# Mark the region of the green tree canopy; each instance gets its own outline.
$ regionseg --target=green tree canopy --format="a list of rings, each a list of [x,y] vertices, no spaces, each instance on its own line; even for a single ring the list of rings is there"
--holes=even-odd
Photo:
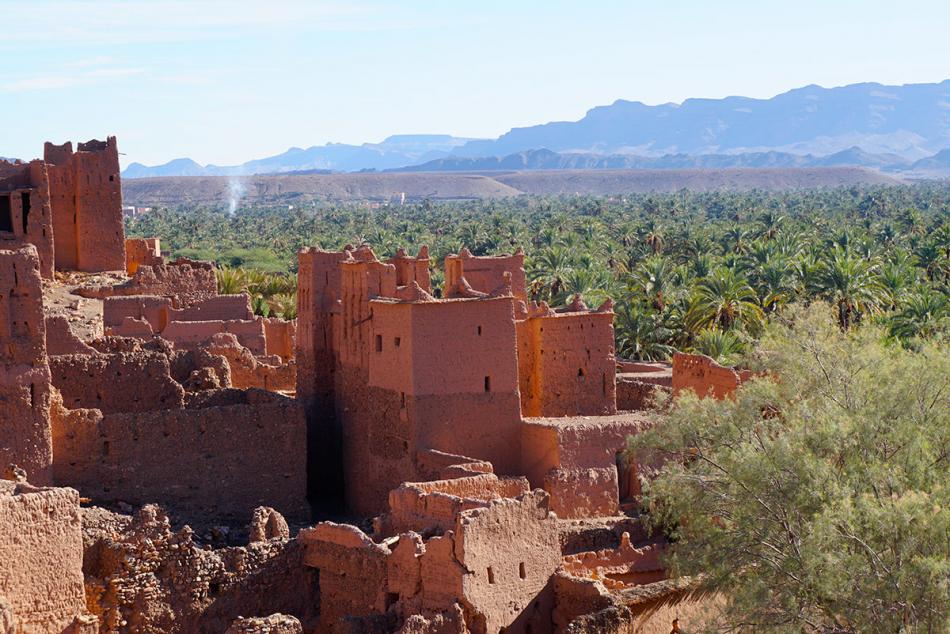
[[[880,632],[946,632],[950,626],[950,347],[945,339],[924,342],[914,351],[891,342],[879,326],[865,325],[846,333],[836,326],[830,306],[819,304],[806,309],[796,307],[767,327],[757,351],[747,358],[747,365],[767,374],[740,387],[733,400],[699,399],[690,394],[676,398],[666,418],[653,431],[630,438],[630,452],[653,452],[666,461],[646,487],[645,501],[653,525],[666,530],[673,542],[670,561],[676,574],[694,575],[710,590],[721,592],[728,602],[725,625],[751,631]]]

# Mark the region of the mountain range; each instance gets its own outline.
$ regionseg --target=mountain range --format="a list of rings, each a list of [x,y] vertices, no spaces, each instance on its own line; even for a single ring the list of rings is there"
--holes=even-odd
[[[366,170],[459,171],[511,169],[700,168],[854,165],[927,176],[950,174],[950,111],[950,79],[937,83],[892,86],[868,82],[829,89],[811,84],[767,99],[732,97],[721,99],[693,99],[654,106],[623,100],[591,109],[578,121],[553,122],[524,128],[515,128],[495,139],[468,139],[443,135],[396,135],[381,142],[358,145],[335,144],[291,149],[282,154],[233,166],[202,166],[189,159],[180,159],[152,168],[134,162],[122,173],[125,178],[184,175],[222,175],[328,171],[345,172]]]

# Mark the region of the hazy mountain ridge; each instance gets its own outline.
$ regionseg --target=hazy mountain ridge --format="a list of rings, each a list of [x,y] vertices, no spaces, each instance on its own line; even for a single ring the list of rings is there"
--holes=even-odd
[[[809,85],[766,99],[731,97],[720,99],[693,99],[654,106],[623,100],[591,109],[578,121],[553,122],[524,128],[514,128],[497,139],[472,140],[446,135],[393,135],[382,142],[358,145],[336,144],[291,149],[281,154],[232,166],[202,166],[189,159],[177,159],[155,168],[133,163],[122,173],[125,178],[186,175],[240,175],[328,170],[342,172],[367,170],[456,171],[507,169],[541,169],[680,168],[860,166],[898,172],[922,170],[928,174],[950,175],[950,168],[938,154],[950,146],[950,79],[939,83],[890,86],[868,82],[830,89]]]
[[[702,155],[670,154],[658,157],[619,154],[603,155],[584,153],[557,153],[547,149],[522,151],[502,157],[490,157],[472,158],[450,156],[418,165],[388,170],[402,172],[453,171],[473,172],[503,170],[586,169],[688,169],[773,168],[846,166],[871,167],[888,171],[902,171],[911,167],[913,162],[893,154],[870,154],[856,147],[828,156],[800,155],[775,151],[735,154],[706,154]]]
[[[556,122],[512,130],[493,141],[471,141],[453,153],[464,156],[501,156],[524,150],[544,148],[559,152],[629,153],[650,156],[669,154],[717,154],[754,152],[769,149],[800,154],[831,154],[856,145],[871,153],[891,152],[910,159],[919,159],[950,147],[950,79],[939,83],[896,86],[866,83],[828,89],[813,85],[795,89],[768,99],[729,97],[722,99],[688,99],[680,104],[646,105],[640,102],[618,100],[608,106],[595,107],[577,122]]]
[[[250,161],[234,166],[201,165],[188,158],[180,158],[158,166],[146,166],[139,163],[131,163],[122,173],[123,178],[135,178],[165,176],[219,176],[293,172],[316,170],[330,170],[344,172],[372,169],[383,170],[436,159],[449,155],[452,149],[459,147],[471,139],[441,135],[393,135],[378,143],[366,143],[358,146],[334,143],[306,148],[293,147],[278,155]]]

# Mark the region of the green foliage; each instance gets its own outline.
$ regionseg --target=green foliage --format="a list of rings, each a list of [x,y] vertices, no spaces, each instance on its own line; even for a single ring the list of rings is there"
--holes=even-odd
[[[673,542],[670,561],[676,574],[696,575],[702,585],[725,596],[729,606],[722,626],[750,631],[881,632],[946,632],[950,626],[950,346],[945,338],[921,342],[915,352],[892,344],[880,327],[869,323],[845,332],[838,327],[839,307],[816,302],[810,309],[793,308],[766,329],[756,352],[747,358],[747,365],[767,374],[739,388],[734,400],[699,399],[691,394],[676,398],[663,422],[651,431],[629,439],[630,453],[656,452],[665,464],[646,486],[645,502],[654,527],[666,530]]]
[[[445,256],[466,246],[476,255],[500,254],[524,247],[530,298],[560,307],[579,291],[593,307],[609,296],[615,300],[617,349],[621,357],[663,359],[675,348],[731,351],[727,340],[747,342],[791,303],[825,299],[836,306],[836,321],[844,330],[866,321],[880,322],[908,347],[947,330],[946,303],[950,293],[950,184],[922,184],[911,186],[780,192],[723,192],[626,195],[622,198],[568,197],[523,197],[501,200],[441,202],[382,207],[298,204],[292,210],[280,201],[227,214],[223,208],[193,207],[159,210],[127,222],[129,236],[156,236],[175,255],[214,260],[221,265],[246,272],[287,273],[290,281],[296,269],[296,252],[306,245],[338,250],[346,244],[370,243],[379,257],[391,257],[400,245],[412,254],[423,244],[429,245],[434,289],[439,294],[444,277],[441,267]],[[291,313],[290,303],[272,298],[293,293],[275,275],[260,283],[221,280],[225,289],[242,287],[265,298],[272,313]]]

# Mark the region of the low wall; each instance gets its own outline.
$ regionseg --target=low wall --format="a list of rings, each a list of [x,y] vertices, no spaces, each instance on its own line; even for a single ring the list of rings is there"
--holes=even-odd
[[[134,414],[112,414],[74,417],[54,422],[54,472],[57,482],[77,487],[96,501],[122,501],[135,505],[156,502],[167,506],[182,517],[211,516],[246,521],[255,507],[269,505],[291,519],[307,519],[306,488],[306,424],[302,407],[294,400],[268,392],[227,390],[234,400],[243,395],[244,403],[193,409],[175,409]]]
[[[85,609],[85,599],[82,566],[83,548],[78,492],[67,488],[37,488],[0,479],[0,598],[5,598],[11,607],[17,633],[32,634],[62,634]]]
[[[240,343],[256,355],[264,355],[266,351],[265,339],[263,322],[261,318],[249,320],[170,322],[162,332],[161,336],[179,347],[189,348],[203,345],[210,341],[215,334],[222,333],[230,333],[236,335]]]

